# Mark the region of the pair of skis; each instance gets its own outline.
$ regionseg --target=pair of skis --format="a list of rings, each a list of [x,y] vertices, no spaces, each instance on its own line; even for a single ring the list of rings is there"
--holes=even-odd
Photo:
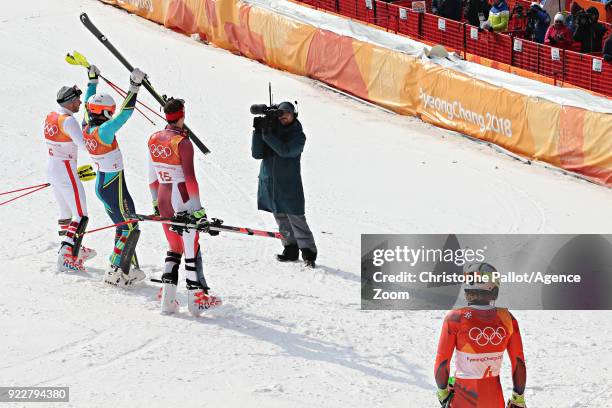
[[[283,240],[283,236],[278,232],[265,231],[243,227],[239,227],[224,225],[222,220],[214,218],[210,219],[203,219],[198,222],[194,222],[189,216],[163,217],[151,215],[133,214],[125,213],[124,217],[131,220],[140,221],[151,221],[169,225],[175,230],[182,231],[196,230],[205,233],[211,231],[226,232],[274,238]]]
[[[131,72],[135,69],[113,45],[108,39],[90,20],[86,13],[82,13],[79,18],[83,24],[107,49]],[[154,89],[149,80],[146,76],[142,83],[142,85],[153,97],[161,106],[165,105],[168,99],[165,95],[161,95]],[[210,151],[202,141],[184,124],[183,127],[187,132],[190,139],[204,155],[210,152]]]

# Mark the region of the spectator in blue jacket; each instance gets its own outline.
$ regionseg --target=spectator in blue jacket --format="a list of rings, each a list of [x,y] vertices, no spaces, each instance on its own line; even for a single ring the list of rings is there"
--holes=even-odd
[[[544,43],[546,32],[550,24],[551,19],[548,13],[542,8],[540,4],[536,2],[532,2],[530,8],[527,13],[528,19],[528,28],[531,27],[533,31],[533,40],[539,43]]]
[[[282,241],[284,248],[283,253],[277,255],[277,260],[283,262],[298,260],[300,249],[306,266],[314,268],[317,255],[317,249],[313,235],[306,221],[305,214],[305,202],[301,176],[301,156],[306,140],[301,124],[297,118],[297,113],[293,104],[289,102],[283,102],[277,106],[281,117],[271,115],[254,117],[254,129],[252,137],[252,158],[263,160],[260,167],[258,193],[258,209],[272,213],[279,227],[279,232],[285,237]]]

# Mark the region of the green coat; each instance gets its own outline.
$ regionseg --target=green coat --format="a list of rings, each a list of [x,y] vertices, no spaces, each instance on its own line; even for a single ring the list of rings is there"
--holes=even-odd
[[[252,157],[262,160],[260,167],[258,193],[258,209],[274,213],[284,213],[302,216],[305,212],[305,203],[301,175],[300,161],[306,138],[302,130],[301,124],[297,119],[288,126],[279,125],[277,129],[270,131],[254,130],[252,137]]]

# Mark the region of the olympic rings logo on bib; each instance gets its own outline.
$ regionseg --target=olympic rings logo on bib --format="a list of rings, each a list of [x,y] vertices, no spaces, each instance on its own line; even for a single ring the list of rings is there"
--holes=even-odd
[[[484,346],[488,344],[495,346],[500,345],[507,334],[504,327],[498,327],[495,329],[491,327],[486,327],[483,329],[476,327],[472,327],[468,333],[469,338],[474,341],[480,346]]]
[[[55,136],[59,133],[59,129],[57,125],[47,123],[46,125],[45,123],[44,131],[47,136],[51,137]]]
[[[89,152],[94,152],[98,145],[96,140],[94,139],[86,139],[85,142],[86,147]]]
[[[153,157],[158,158],[164,159],[169,158],[172,153],[171,148],[160,145],[154,145],[154,144],[150,146],[150,152]]]

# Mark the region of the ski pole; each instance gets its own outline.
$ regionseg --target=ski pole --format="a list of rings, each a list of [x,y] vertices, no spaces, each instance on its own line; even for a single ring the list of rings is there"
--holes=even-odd
[[[0,196],[3,195],[9,194],[22,191],[31,189],[39,187],[46,187],[50,185],[50,183],[45,183],[37,185],[22,188],[10,191],[0,193]]]
[[[88,234],[112,228],[130,224],[139,222],[137,221],[139,220],[129,220],[122,222],[102,227],[101,227],[83,232],[82,235],[87,234]]]
[[[135,69],[114,46],[108,39],[91,21],[86,13],[82,13],[79,18],[83,24],[107,49],[131,72]],[[168,101],[165,95],[160,95],[152,86],[148,78],[146,76],[142,83],[145,88],[162,107]],[[184,129],[188,132],[188,136],[203,154],[211,153],[210,151],[202,141],[191,131],[186,124],[183,124]]]
[[[41,185],[34,189],[30,191],[13,198],[6,201],[0,203],[0,206],[7,204],[20,198],[36,192],[50,186],[50,185],[51,184],[47,183]],[[19,189],[21,190],[17,190],[17,191],[21,191],[24,189]],[[9,193],[4,193],[7,194]]]
[[[110,81],[103,77],[102,77],[105,82],[121,96],[125,98],[127,94],[125,91]],[[155,122],[152,120],[143,112],[137,107],[135,106],[134,108],[150,123],[155,126],[156,126]]]
[[[123,96],[127,95],[127,92],[106,78],[101,75],[100,75],[106,83],[114,89]],[[165,118],[157,112],[139,100],[137,100],[138,105],[139,104],[157,116],[163,120],[165,120]]]
[[[81,66],[87,69],[91,66],[84,55],[76,51],[73,51],[73,54],[67,53],[65,60],[68,64]],[[99,76],[114,90],[121,96],[125,97],[128,93],[103,75],[99,74]],[[143,106],[161,118],[165,120],[165,118],[160,115],[142,102],[138,100],[136,102]],[[146,119],[155,126],[157,125],[137,107],[134,108]]]

